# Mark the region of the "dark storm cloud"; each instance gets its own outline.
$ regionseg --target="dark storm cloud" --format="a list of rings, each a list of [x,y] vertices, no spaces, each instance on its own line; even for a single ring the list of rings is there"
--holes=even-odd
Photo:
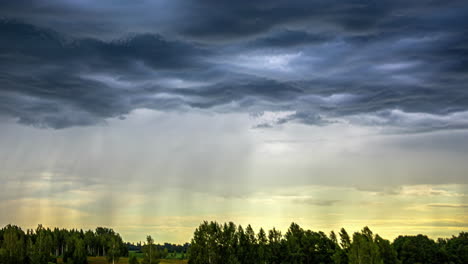
[[[460,1],[279,1],[139,1],[132,4],[122,1],[77,2],[73,1],[14,1],[2,3],[0,17],[8,18],[0,22],[0,58],[0,115],[17,119],[21,123],[45,127],[61,128],[98,123],[109,117],[123,117],[133,109],[146,108],[168,111],[202,108],[222,112],[292,111],[291,115],[278,119],[272,124],[258,124],[263,127],[293,122],[315,125],[325,125],[344,119],[361,124],[403,127],[405,132],[468,128],[468,121],[463,113],[468,110],[468,93],[466,85],[468,78],[468,4]]]
[[[372,1],[307,1],[270,1],[266,0],[258,1],[211,1],[203,1],[201,5],[197,0],[188,5],[199,12],[189,14],[189,18],[196,20],[194,22],[181,25],[185,34],[198,38],[221,40],[232,38],[243,38],[253,35],[260,34],[278,27],[296,27],[315,31],[330,28],[338,28],[346,31],[357,32],[370,30],[391,11],[388,2],[379,3]],[[209,14],[197,19],[197,13]]]
[[[288,47],[300,45],[313,44],[319,44],[327,42],[333,40],[333,36],[329,36],[325,34],[313,34],[303,31],[288,30],[284,30],[257,39],[252,42],[252,47],[281,47]]]
[[[30,21],[41,26],[53,27],[57,30],[62,30],[67,33],[100,36],[107,35],[103,30],[115,32],[141,32],[141,30],[163,32],[201,39],[217,39],[222,41],[264,34],[277,29],[327,33],[332,35],[338,33],[344,35],[374,35],[383,33],[400,35],[406,33],[430,34],[435,30],[456,32],[464,27],[467,18],[463,16],[467,6],[462,0],[446,1],[435,0],[431,1],[423,0],[408,1],[398,0],[350,0],[346,1],[332,0],[297,0],[293,1],[281,0],[236,1],[222,0],[199,1],[195,0],[125,1],[117,1],[105,0],[97,2],[93,1],[62,1],[56,0],[42,1],[20,0],[18,1],[3,1],[0,15],[6,17],[16,17]]]
[[[69,39],[56,32],[13,21],[1,21],[0,31],[4,39],[0,44],[0,52],[3,62],[0,68],[2,102],[0,108],[2,113],[16,117],[20,123],[61,128],[76,125],[87,125],[100,122],[103,118],[119,116],[139,107],[144,107],[148,102],[147,96],[165,88],[156,84],[144,83],[137,87],[127,86],[123,84],[142,80],[146,81],[152,77],[151,71],[157,70],[170,72],[175,69],[188,71],[204,65],[195,63],[195,58],[204,54],[203,50],[177,42],[170,42],[157,35],[140,35],[117,41],[108,42],[92,39]],[[114,76],[116,80],[109,83],[95,74]]]

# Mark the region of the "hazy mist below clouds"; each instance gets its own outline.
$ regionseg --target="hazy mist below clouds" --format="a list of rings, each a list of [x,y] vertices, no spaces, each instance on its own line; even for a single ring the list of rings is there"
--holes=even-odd
[[[444,236],[466,228],[466,179],[467,133],[463,131],[451,131],[415,134],[389,135],[381,134],[378,128],[339,124],[323,127],[316,127],[299,124],[284,124],[272,129],[259,129],[254,126],[275,116],[253,116],[245,114],[213,114],[201,111],[188,113],[167,113],[148,110],[137,110],[124,120],[109,119],[105,125],[57,130],[44,130],[7,122],[2,125],[0,160],[2,169],[1,174],[0,205],[6,213],[0,218],[1,223],[16,222],[32,227],[39,222],[47,225],[82,226],[108,225],[115,227],[129,240],[139,240],[147,232],[155,232],[161,241],[187,241],[200,221],[207,219],[232,220],[242,223],[251,223],[258,227],[267,225],[286,228],[290,221],[297,221],[313,228],[338,229],[341,225],[356,229],[368,224],[384,234],[421,232]],[[389,216],[380,210],[383,203],[386,211],[402,207],[408,208],[395,215]],[[419,219],[410,226],[403,221],[407,218]],[[444,232],[438,227],[429,227],[443,220]],[[261,217],[267,215],[269,222]]]
[[[203,220],[233,221],[245,225],[285,228],[293,221],[313,230],[337,230],[343,226],[355,231],[367,225],[380,234],[392,238],[395,234],[424,233],[433,236],[448,236],[467,229],[468,115],[468,5],[466,1],[383,0],[379,1],[284,0],[234,1],[227,0],[41,1],[17,0],[0,3],[0,226],[11,223],[31,228],[39,224],[77,228],[114,227],[126,240],[137,241],[152,233],[159,242],[187,242],[196,226]]]

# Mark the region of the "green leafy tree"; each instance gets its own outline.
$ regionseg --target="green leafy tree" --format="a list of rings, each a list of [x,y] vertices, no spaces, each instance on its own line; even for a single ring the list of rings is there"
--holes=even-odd
[[[54,247],[50,230],[44,229],[42,225],[38,225],[34,235],[32,230],[31,232],[31,236],[28,242],[28,257],[30,264],[46,264],[53,259],[51,253]],[[36,242],[33,243],[33,237]]]
[[[23,231],[17,226],[8,225],[4,228],[3,235],[3,241],[0,240],[1,244],[0,256],[0,260],[4,263],[13,264],[23,264],[26,258],[25,245],[25,235]]]
[[[331,231],[330,234],[330,239],[334,244],[338,246],[338,240],[336,235],[334,231]]]
[[[108,262],[114,264],[119,261],[121,255],[121,251],[120,244],[121,244],[120,237],[116,236],[112,236],[109,241],[108,245],[107,258]]]
[[[258,263],[262,264],[266,264],[268,259],[269,259],[268,240],[268,239],[264,230],[262,229],[264,228],[260,228],[258,235],[257,233],[258,249]]]
[[[382,259],[384,264],[398,264],[402,263],[398,260],[397,253],[389,241],[382,238],[378,235],[376,235],[375,238],[375,242],[377,245],[379,249],[379,253]]]
[[[332,255],[331,258],[335,264],[343,264],[348,263],[347,252],[342,248],[341,247],[337,236],[334,231],[331,231],[330,235],[330,239],[334,245],[334,250]],[[347,234],[345,230],[343,228],[342,230]]]
[[[96,254],[95,250],[97,245],[96,244],[96,238],[94,232],[90,230],[89,230],[85,232],[84,239],[85,244],[87,252],[87,254],[91,256],[95,256]]]
[[[144,255],[142,262],[144,264],[158,264],[160,261],[160,256],[159,251],[155,245],[154,246],[154,241],[152,237],[149,234],[147,237],[147,244],[143,247],[143,251]]]
[[[342,249],[348,250],[350,248],[351,244],[350,236],[348,235],[347,231],[343,228],[342,227],[339,234],[340,236],[340,245]]]
[[[237,255],[240,262],[244,264],[252,264],[256,262],[257,260],[255,244],[256,244],[256,239],[255,234],[251,226],[249,225],[245,228],[245,232],[241,225],[238,228],[238,238],[239,244],[237,252]]]
[[[303,263],[333,263],[333,255],[337,247],[337,246],[331,239],[326,236],[326,234],[320,231],[318,232],[314,232],[310,230],[306,230],[304,234],[302,241],[302,245],[305,256],[305,260],[303,260]]]
[[[375,243],[373,235],[371,231],[368,227],[364,227],[362,231],[354,233],[352,243],[348,254],[349,256],[349,264],[383,264],[383,261],[380,255],[378,245]]]
[[[85,244],[84,240],[78,237],[76,237],[75,240],[75,247],[73,253],[73,263],[76,264],[86,264],[87,262],[87,255],[86,251]]]
[[[54,228],[54,230],[52,234],[52,238],[53,244],[55,251],[55,256],[57,257],[61,255],[63,255],[63,243],[64,245],[63,232],[58,228]]]
[[[228,224],[224,224],[220,235],[219,246],[219,253],[221,257],[225,262],[223,263],[230,264],[240,264],[238,257],[236,253],[239,247],[238,243],[237,228],[233,222],[229,222]]]
[[[304,235],[304,230],[297,225],[296,223],[292,223],[289,228],[285,235],[285,241],[288,257],[288,262],[292,264],[297,264],[302,263],[305,259],[305,255],[304,248],[302,244]]]
[[[66,263],[81,264],[86,264],[87,262],[87,254],[85,245],[84,241],[77,232],[70,232],[71,234],[67,237],[64,255],[62,260]]]
[[[274,264],[280,264],[283,260],[285,257],[285,251],[281,232],[274,228],[271,230],[269,230],[268,238],[269,248],[269,261],[267,262]]]
[[[348,256],[349,249],[351,245],[350,237],[349,236],[347,232],[344,228],[341,228],[340,232],[339,233],[340,239],[340,243],[337,243],[338,245],[335,250],[335,251],[332,256],[333,262],[336,264],[348,264],[349,261]],[[338,239],[335,240],[338,242]]]
[[[129,259],[128,263],[131,264],[139,264],[137,257],[135,255],[131,255],[129,258]]]
[[[191,246],[189,250],[190,259],[189,260],[189,264],[200,264],[209,263],[208,260],[208,234],[207,230],[208,222],[204,221],[195,231],[193,237],[191,241]]]
[[[450,262],[451,263],[460,264],[464,263],[468,263],[468,233],[466,232],[461,232],[458,236],[454,236],[446,241],[443,246],[446,253]]]
[[[169,252],[167,248],[165,248],[161,251],[160,252],[160,258],[167,258],[169,254]]]
[[[441,263],[438,259],[438,253],[439,249],[435,241],[423,235],[418,235],[416,236],[400,236],[395,239],[393,243],[393,246],[397,252],[399,258],[403,264],[413,264],[417,263],[432,264]]]
[[[108,246],[109,248],[108,242],[111,237],[116,235],[114,231],[112,229],[101,227],[97,227],[96,230],[95,234],[96,238],[96,245],[98,254],[96,255],[106,256],[107,254]]]

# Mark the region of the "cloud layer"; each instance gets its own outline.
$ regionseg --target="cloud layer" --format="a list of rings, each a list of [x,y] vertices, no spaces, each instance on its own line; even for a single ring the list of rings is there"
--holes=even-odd
[[[324,0],[261,0],[253,1],[203,0],[149,0],[127,1],[55,0],[41,1],[3,1],[0,5],[0,209],[0,224],[15,223],[31,229],[39,224],[72,228],[94,228],[101,225],[115,227],[127,240],[138,241],[149,233],[162,242],[187,242],[202,220],[234,221],[239,224],[286,230],[292,220],[315,230],[338,230],[344,226],[350,233],[367,225],[389,239],[396,234],[424,233],[433,236],[449,236],[467,228],[468,148],[468,5],[466,1],[416,0],[346,1]]]
[[[10,3],[2,3],[0,29],[2,40],[0,44],[0,101],[0,115],[15,119],[20,123],[42,127],[62,128],[102,123],[108,118],[123,117],[133,110],[143,108],[167,111],[189,111],[194,108],[220,112],[243,112],[257,115],[265,112],[291,111],[290,115],[259,127],[269,127],[290,122],[298,122],[311,125],[325,125],[342,122],[395,127],[398,131],[409,132],[467,128],[468,92],[466,85],[468,78],[468,18],[468,5],[463,1],[381,1],[352,1],[332,3],[328,1],[235,1],[142,1],[131,5],[121,2],[102,1],[91,4],[73,1],[51,1],[46,4],[15,1]]]

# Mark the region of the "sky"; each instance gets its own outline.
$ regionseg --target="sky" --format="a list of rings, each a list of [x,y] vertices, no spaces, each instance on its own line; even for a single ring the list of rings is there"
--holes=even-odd
[[[367,226],[384,237],[392,239],[401,234],[426,234],[432,237],[448,237],[468,229],[468,2],[459,0],[304,1],[260,0],[255,1],[193,0],[124,1],[52,0],[46,1],[18,0],[0,2],[0,226],[12,223],[29,229],[38,225],[93,229],[100,225],[114,228],[126,241],[141,241],[149,234],[158,242],[184,243],[190,241],[194,230],[203,220],[229,221],[258,228],[286,230],[292,220],[304,228],[328,232],[345,227],[350,233]]]

